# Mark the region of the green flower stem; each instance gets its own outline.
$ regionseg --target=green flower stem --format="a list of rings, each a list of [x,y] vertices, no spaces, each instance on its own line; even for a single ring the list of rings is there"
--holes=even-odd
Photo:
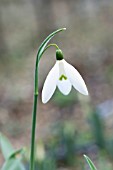
[[[30,170],[34,170],[34,156],[35,156],[34,152],[35,148],[34,150],[35,146],[35,136],[36,122],[36,117],[37,103],[38,95],[34,95],[34,106],[32,120],[32,130],[31,143],[31,151],[30,164]]]
[[[33,111],[32,120],[32,128],[31,143],[31,148],[30,163],[30,170],[34,170],[34,165],[35,167],[34,163],[35,159],[35,137],[36,123],[36,117],[37,107],[38,93],[38,65],[35,70],[35,86],[34,101]]]
[[[30,170],[34,170],[35,166],[35,138],[36,122],[36,115],[37,109],[38,93],[38,74],[39,62],[41,58],[43,53],[50,47],[53,46],[57,48],[58,49],[60,48],[55,44],[51,44],[46,47],[47,43],[58,33],[64,30],[66,30],[66,28],[62,28],[60,29],[59,29],[52,33],[43,41],[38,50],[37,56],[36,59],[35,73],[35,77],[34,84],[35,84],[34,89],[34,100],[33,107],[32,122],[31,141],[31,146],[30,161]]]
[[[53,46],[57,49],[59,49],[59,47],[55,44],[49,44],[44,50],[42,54],[50,47]]]

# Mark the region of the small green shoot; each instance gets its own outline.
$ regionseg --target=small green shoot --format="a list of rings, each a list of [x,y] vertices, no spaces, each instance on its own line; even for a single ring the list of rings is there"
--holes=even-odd
[[[95,166],[88,156],[84,155],[84,157],[86,160],[91,170],[97,170]]]

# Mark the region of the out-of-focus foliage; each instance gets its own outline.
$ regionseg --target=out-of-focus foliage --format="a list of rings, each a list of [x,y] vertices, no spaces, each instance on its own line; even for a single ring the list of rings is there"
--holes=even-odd
[[[7,138],[1,134],[0,137],[0,147],[5,160],[5,161],[2,167],[2,170],[25,170],[24,166],[21,161],[21,158],[23,153],[23,149],[16,150],[15,151],[13,147]]]
[[[54,104],[58,106],[59,107],[63,108],[68,107],[72,107],[72,105],[76,103],[77,99],[77,96],[75,91],[74,88],[72,92],[71,90],[71,92],[68,96],[68,97],[64,95],[60,92],[58,91],[60,90],[57,90],[53,99]]]
[[[1,134],[0,135],[0,147],[2,151],[4,158],[7,160],[14,151],[13,147],[6,137]]]
[[[39,109],[37,115],[37,120],[36,141],[42,140],[40,147],[43,153],[42,156],[36,156],[36,167],[52,169],[60,169],[63,167],[69,169],[73,168],[79,170],[88,168],[86,163],[84,167],[83,153],[89,156],[96,166],[98,170],[109,170],[113,169],[112,163],[113,159],[113,81],[113,7],[113,0],[69,0],[71,1],[63,0],[1,0],[0,3],[0,131],[11,139],[13,145],[18,149],[25,145],[28,146],[28,152],[24,163],[28,168],[31,121],[33,91],[34,69],[36,55],[39,45],[48,34],[60,27],[66,27],[67,31],[64,33],[59,35],[52,40],[53,43],[57,43],[64,53],[64,58],[76,68],[77,68],[83,77],[88,88],[90,96],[86,97],[81,96],[73,89],[71,93],[67,96],[62,96],[58,90],[51,100],[47,105],[43,105],[41,101],[41,91],[44,80],[50,69],[55,62],[55,50],[51,48],[44,55],[40,63],[39,78]],[[3,157],[0,152],[0,165],[3,165]],[[39,151],[38,148],[36,155]]]

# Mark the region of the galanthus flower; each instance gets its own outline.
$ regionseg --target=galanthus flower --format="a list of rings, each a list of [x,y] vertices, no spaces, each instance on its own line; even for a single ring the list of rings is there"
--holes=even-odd
[[[88,91],[85,83],[82,77],[78,71],[70,64],[63,59],[63,54],[61,50],[59,49],[57,50],[56,51],[56,62],[55,64],[48,74],[43,87],[42,94],[42,101],[43,103],[47,103],[50,99],[54,93],[56,89],[57,86],[58,88],[62,94],[67,95],[69,94],[72,88],[72,86],[81,93],[85,95],[88,95]]]

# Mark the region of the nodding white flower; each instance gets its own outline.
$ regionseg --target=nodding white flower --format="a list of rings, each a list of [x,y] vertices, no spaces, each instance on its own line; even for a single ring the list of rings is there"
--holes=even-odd
[[[55,64],[48,74],[43,87],[42,94],[42,101],[43,103],[47,103],[50,99],[54,93],[56,89],[57,86],[58,88],[62,94],[67,95],[69,94],[72,88],[72,86],[81,93],[85,95],[88,95],[88,91],[84,81],[79,72],[71,65],[64,60],[63,57],[62,51],[59,49],[57,50],[56,51],[56,59],[57,59]]]

